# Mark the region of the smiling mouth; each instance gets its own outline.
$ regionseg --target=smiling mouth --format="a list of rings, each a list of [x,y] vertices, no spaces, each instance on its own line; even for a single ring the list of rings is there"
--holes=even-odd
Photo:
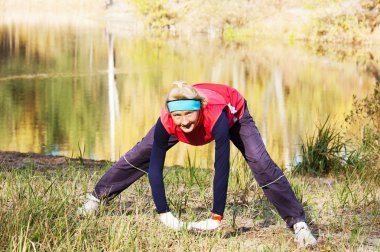
[[[185,125],[187,126],[182,125],[181,128],[186,131],[191,129],[192,126],[190,125]]]

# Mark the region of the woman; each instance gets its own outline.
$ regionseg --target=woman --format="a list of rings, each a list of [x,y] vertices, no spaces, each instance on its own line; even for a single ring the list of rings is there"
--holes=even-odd
[[[305,214],[282,170],[276,165],[267,152],[258,130],[249,112],[244,97],[236,90],[226,85],[220,84],[202,83],[191,86],[181,82],[168,93],[165,105],[157,122],[144,138],[129,151],[100,179],[85,205],[80,209],[82,213],[89,214],[97,210],[100,200],[108,201],[120,193],[148,171],[148,175],[154,201],[162,223],[171,228],[177,230],[184,228],[192,229],[212,230],[219,227],[223,218],[226,201],[229,172],[230,150],[230,140],[239,149],[251,169],[256,180],[268,199],[272,203],[289,227],[294,227],[296,240],[301,246],[317,244],[305,221]],[[212,214],[209,219],[187,225],[176,218],[172,214],[166,200],[163,178],[163,167],[167,150],[179,141],[193,145],[203,145],[215,140],[215,155],[213,189],[213,205]]]

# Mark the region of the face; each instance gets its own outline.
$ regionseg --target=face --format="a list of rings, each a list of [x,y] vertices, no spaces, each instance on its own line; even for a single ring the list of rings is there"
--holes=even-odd
[[[179,126],[181,130],[185,133],[189,133],[192,132],[197,125],[199,117],[199,110],[192,111],[188,110],[184,111],[174,111],[170,113],[175,124],[175,125]]]

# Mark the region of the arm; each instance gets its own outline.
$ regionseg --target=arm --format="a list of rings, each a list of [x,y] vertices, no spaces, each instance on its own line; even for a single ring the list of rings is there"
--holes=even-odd
[[[166,226],[170,228],[176,230],[180,230],[186,225],[171,214],[165,195],[165,189],[163,179],[163,168],[167,150],[168,142],[170,136],[167,132],[162,124],[159,118],[155,127],[154,138],[150,160],[148,176],[151,187],[153,197],[156,207],[157,211],[160,215],[159,217],[161,222]]]
[[[211,218],[202,221],[190,223],[188,229],[212,230],[217,229],[221,225],[221,221],[223,217],[224,210],[226,202],[228,182],[229,172],[229,158],[230,154],[229,131],[229,126],[227,118],[226,112],[223,112],[217,121],[213,128],[212,133],[216,143],[215,146],[215,161],[214,165],[215,169],[213,185],[213,192],[214,198],[213,205],[212,214]]]
[[[215,140],[215,160],[214,167],[215,169],[213,185],[213,193],[214,197],[213,206],[212,212],[217,214],[223,216],[224,210],[226,203],[228,183],[229,173],[230,150],[229,133],[229,126],[227,118],[226,112],[223,112],[218,119],[212,130],[212,133]]]
[[[167,132],[162,124],[159,118],[155,127],[154,135],[154,139],[150,159],[148,176],[152,192],[153,199],[158,213],[162,213],[169,212],[170,210],[167,203],[163,179],[163,168],[165,160],[166,154],[166,147],[170,136]]]

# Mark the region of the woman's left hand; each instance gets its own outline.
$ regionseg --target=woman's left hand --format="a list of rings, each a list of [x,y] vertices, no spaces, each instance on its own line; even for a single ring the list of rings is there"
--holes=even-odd
[[[218,228],[221,224],[221,221],[219,220],[215,220],[210,218],[210,219],[205,220],[197,222],[193,222],[189,223],[188,228],[188,230],[192,229],[205,230],[214,230]]]

